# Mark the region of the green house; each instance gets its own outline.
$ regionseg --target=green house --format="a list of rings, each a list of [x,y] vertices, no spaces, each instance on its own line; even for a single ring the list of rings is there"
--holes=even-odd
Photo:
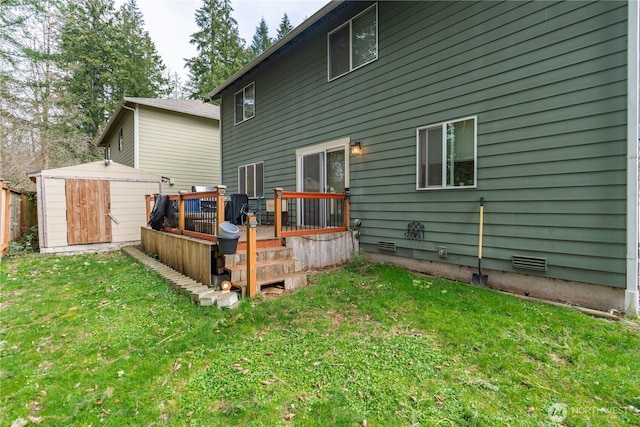
[[[479,268],[480,200],[484,200],[481,275],[487,275],[489,286],[510,292],[597,308],[638,314],[638,3],[633,1],[559,2],[335,1],[328,4],[206,97],[221,102],[222,180],[231,190],[269,198],[275,186],[294,191],[348,192],[361,250],[368,259],[395,263],[426,273],[467,281]]]

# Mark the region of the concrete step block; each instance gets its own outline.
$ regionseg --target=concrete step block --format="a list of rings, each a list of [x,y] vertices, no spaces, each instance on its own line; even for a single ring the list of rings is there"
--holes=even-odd
[[[213,306],[216,302],[221,293],[219,291],[208,289],[210,290],[199,294],[192,296],[192,300],[202,306]]]
[[[287,276],[284,281],[284,286],[285,290],[294,290],[302,288],[307,286],[307,277],[306,273],[302,272],[297,273],[293,274]]]
[[[236,292],[232,292],[228,291],[226,292],[221,292],[217,299],[216,303],[218,307],[222,308],[231,306],[238,302],[238,296]]]
[[[198,286],[193,286],[187,287],[183,289],[184,293],[185,293],[190,296],[193,301],[193,296],[198,294],[201,292],[205,292],[209,290],[208,286],[202,285],[196,285]]]

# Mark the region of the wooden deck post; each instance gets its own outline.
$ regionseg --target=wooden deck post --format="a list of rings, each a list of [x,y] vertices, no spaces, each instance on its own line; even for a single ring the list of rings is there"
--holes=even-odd
[[[343,209],[344,215],[344,223],[346,230],[350,230],[350,197],[349,188],[345,188],[345,194],[344,211]]]
[[[220,235],[220,227],[222,222],[224,222],[225,215],[225,197],[226,185],[217,185],[216,211],[216,224],[215,229],[216,235]]]
[[[151,203],[151,201],[153,196],[149,195],[145,195],[146,205],[146,223],[148,224],[150,220],[150,216],[152,208]]]
[[[275,188],[274,191],[274,234],[275,238],[279,239],[281,238],[282,218],[282,196],[283,188]]]
[[[246,253],[247,271],[247,291],[249,298],[255,297],[257,290],[257,270],[256,265],[257,261],[256,246],[256,233],[257,221],[255,216],[249,217],[246,225],[247,229],[247,249]]]
[[[178,193],[178,224],[179,234],[183,234],[183,233],[185,229],[185,214],[184,209],[185,205],[182,191]]]

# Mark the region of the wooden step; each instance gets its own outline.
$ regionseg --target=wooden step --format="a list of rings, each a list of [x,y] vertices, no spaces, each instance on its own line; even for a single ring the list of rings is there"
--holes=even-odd
[[[271,277],[280,277],[300,271],[301,267],[300,262],[293,258],[289,258],[285,259],[278,259],[270,261],[256,263],[256,277],[261,280],[270,278]],[[231,282],[245,281],[247,278],[246,264],[236,264],[238,265],[225,266],[225,270],[229,273]]]
[[[261,262],[270,261],[278,259],[285,259],[293,257],[293,249],[291,248],[281,246],[274,248],[260,248],[256,249],[257,262]],[[246,265],[246,250],[240,250],[233,254],[224,255],[225,262],[225,266],[242,265]]]
[[[268,248],[281,247],[282,245],[281,239],[272,238],[274,239],[263,239],[256,241],[256,245],[258,249],[263,248]],[[246,241],[239,241],[237,249],[242,250],[246,250],[247,246]]]

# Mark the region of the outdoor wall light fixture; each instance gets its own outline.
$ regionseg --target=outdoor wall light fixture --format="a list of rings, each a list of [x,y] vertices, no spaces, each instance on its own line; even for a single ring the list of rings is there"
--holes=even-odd
[[[361,142],[357,141],[351,143],[351,154],[354,156],[358,156],[362,154],[362,151]]]

